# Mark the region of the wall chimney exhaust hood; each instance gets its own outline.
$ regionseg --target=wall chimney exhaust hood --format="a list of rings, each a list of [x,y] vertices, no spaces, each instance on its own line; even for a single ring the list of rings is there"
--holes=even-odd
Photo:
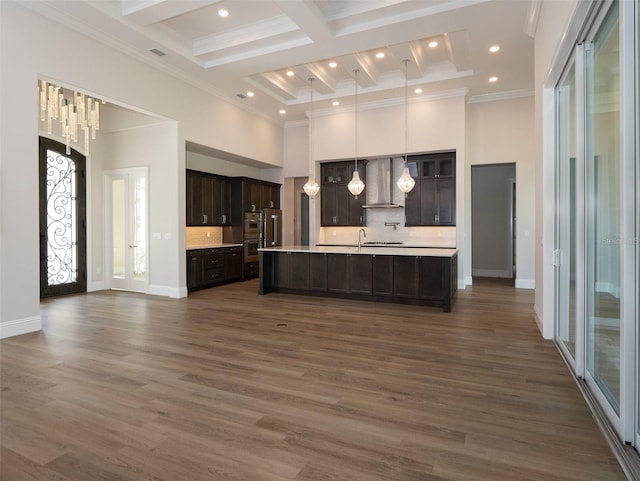
[[[393,158],[380,159],[368,160],[366,169],[367,191],[366,203],[361,207],[366,208],[401,208],[405,206],[393,202],[393,188],[394,184],[393,175]]]

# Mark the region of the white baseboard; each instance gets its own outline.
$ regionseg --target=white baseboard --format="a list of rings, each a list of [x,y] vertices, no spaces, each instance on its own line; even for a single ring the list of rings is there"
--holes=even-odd
[[[520,279],[516,278],[515,285],[516,288],[523,289],[535,289],[535,280],[529,279]]]
[[[173,298],[181,298],[187,296],[187,287],[176,288],[165,286],[159,286],[149,285],[148,294],[154,295],[165,296]]]
[[[105,290],[105,285],[104,281],[99,281],[97,282],[92,282],[87,284],[87,292],[93,292],[103,290]]]
[[[465,285],[469,285],[467,286],[473,285],[473,280],[472,276],[467,276],[465,279]]]
[[[543,338],[544,338],[544,333],[543,324],[542,320],[538,314],[538,312],[535,306],[534,307],[534,318],[537,325]]]
[[[34,316],[34,317],[9,321],[0,323],[0,339],[6,338],[39,331],[42,329],[41,316]]]

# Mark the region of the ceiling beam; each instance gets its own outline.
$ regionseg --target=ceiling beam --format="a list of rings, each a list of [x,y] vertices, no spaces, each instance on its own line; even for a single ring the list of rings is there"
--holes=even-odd
[[[367,55],[360,53],[354,53],[356,54],[340,57],[339,62],[349,72],[354,79],[353,71],[357,69],[358,71],[358,84],[362,87],[374,87],[378,82],[379,72],[371,60]]]
[[[185,1],[163,0],[121,0],[121,7],[122,15],[140,25],[145,26],[164,21],[170,18],[187,13],[194,10],[220,2],[222,0],[195,0]]]
[[[468,40],[468,34],[466,30],[460,30],[455,32],[451,32],[443,35],[445,40],[445,45],[449,53],[450,59],[458,72],[469,70],[472,68],[468,52],[470,51],[470,48]]]
[[[394,58],[398,63],[398,69],[404,71],[404,64],[402,63],[405,59],[409,60],[407,67],[407,76],[408,80],[414,80],[423,78],[426,72],[427,65],[423,47],[420,42],[413,41],[413,42],[404,43],[390,46],[388,48]]]
[[[286,0],[274,0],[274,2],[281,10],[285,14],[311,39],[315,42],[326,42],[335,36],[325,21],[322,13],[314,3],[308,0],[300,0],[296,1]]]
[[[315,90],[325,95],[335,93],[338,86],[338,83],[334,76],[323,66],[319,64],[305,64],[303,67],[308,74],[307,79],[311,77],[316,81],[313,84]]]

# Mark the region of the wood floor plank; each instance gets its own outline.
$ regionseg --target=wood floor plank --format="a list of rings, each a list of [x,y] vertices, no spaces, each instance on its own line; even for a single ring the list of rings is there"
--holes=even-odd
[[[178,299],[110,291],[48,299],[41,303],[43,332],[0,340],[0,479],[10,481],[50,480],[331,481],[621,481],[625,478],[553,343],[542,339],[533,316],[533,291],[514,289],[503,282],[481,281],[460,292],[450,314],[437,308],[274,294],[259,297],[257,279],[191,293],[188,298]]]

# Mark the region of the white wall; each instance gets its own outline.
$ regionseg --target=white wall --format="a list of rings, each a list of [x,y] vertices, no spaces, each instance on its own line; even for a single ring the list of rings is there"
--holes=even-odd
[[[544,337],[550,340],[553,336],[554,322],[554,269],[552,265],[552,255],[554,247],[554,159],[555,155],[554,136],[554,112],[553,87],[545,84],[548,75],[555,61],[559,45],[569,28],[572,15],[578,2],[577,0],[568,0],[561,2],[542,1],[535,39],[535,151],[536,235],[535,250],[536,254],[535,273],[535,287],[536,291],[534,308],[537,321]]]
[[[535,154],[534,97],[529,96],[520,98],[487,102],[472,103],[467,106],[467,169],[469,181],[466,186],[467,193],[471,192],[470,170],[472,165],[503,163],[516,163],[516,288],[535,288],[535,240],[536,236],[535,209]],[[471,232],[471,216],[464,220],[467,232]],[[471,234],[464,248],[471,252]],[[471,196],[467,194],[468,210],[471,208]]]
[[[149,292],[153,294],[168,295],[174,297],[180,297],[181,278],[175,274],[179,272],[179,257],[173,254],[179,250],[178,239],[184,230],[176,222],[181,204],[174,198],[166,195],[167,192],[176,192],[179,173],[175,160],[177,149],[176,141],[175,121],[116,132],[103,134],[101,140],[100,165],[92,165],[92,176],[94,188],[91,201],[96,205],[101,205],[100,199],[104,198],[104,192],[97,193],[98,186],[102,186],[104,171],[141,167],[148,167],[148,197],[149,201],[148,244]],[[92,258],[94,259],[93,272],[89,275],[94,283],[105,280],[98,271],[105,273],[104,249],[94,249]],[[92,225],[93,237],[99,239],[104,237],[103,229],[104,219],[93,219]],[[153,233],[159,234],[160,239],[154,239]]]
[[[455,150],[457,155],[457,215],[456,244],[459,249],[459,286],[464,287],[464,278],[470,275],[471,264],[465,258],[466,252],[459,247],[464,245],[465,193],[464,187],[467,174],[465,168],[465,91],[455,91],[444,97],[413,99],[408,105],[408,152],[424,152],[448,150]],[[361,104],[358,116],[358,158],[389,156],[404,152],[404,103],[393,106],[385,106]],[[353,109],[315,111],[313,122],[313,154],[316,176],[319,181],[319,162],[333,160],[353,159],[355,152],[354,119]],[[309,172],[308,156],[308,126],[296,124],[285,128],[285,177],[307,176]],[[321,238],[320,221],[321,190],[320,195],[310,202],[310,222],[312,229],[309,243],[314,244]],[[349,228],[340,229],[351,235]]]
[[[39,304],[38,148],[38,78],[44,78],[127,107],[176,121],[176,127],[171,133],[171,145],[161,169],[170,179],[163,183],[166,202],[175,206],[162,212],[169,232],[178,232],[177,237],[167,248],[168,257],[177,259],[176,265],[168,263],[165,288],[185,291],[185,258],[184,254],[185,196],[185,141],[189,141],[280,167],[283,161],[283,135],[280,127],[194,87],[147,64],[49,20],[14,2],[2,1],[0,5],[0,44],[2,61],[0,98],[1,102],[0,121],[2,140],[0,148],[1,176],[0,203],[2,211],[0,218],[0,338],[40,329]],[[152,217],[159,207],[151,204]],[[100,164],[94,159],[90,159],[90,164]]]

